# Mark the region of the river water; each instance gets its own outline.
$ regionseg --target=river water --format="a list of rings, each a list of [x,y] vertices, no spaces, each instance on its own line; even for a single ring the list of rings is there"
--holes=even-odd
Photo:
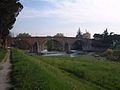
[[[66,56],[75,57],[84,53],[84,52],[81,51],[71,50],[72,53],[71,54],[67,54],[66,52],[52,51],[42,51],[44,57],[45,56]]]

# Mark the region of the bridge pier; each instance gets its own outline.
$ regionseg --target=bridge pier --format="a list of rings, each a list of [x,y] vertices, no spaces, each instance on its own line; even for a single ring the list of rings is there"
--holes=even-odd
[[[35,42],[32,47],[32,52],[37,54],[41,54],[41,46],[39,46],[39,42]]]
[[[70,53],[70,46],[67,41],[66,43],[65,41],[64,50],[66,53]]]

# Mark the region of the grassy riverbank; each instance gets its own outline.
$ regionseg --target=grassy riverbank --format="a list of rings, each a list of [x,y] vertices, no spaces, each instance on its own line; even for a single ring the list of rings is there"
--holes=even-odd
[[[75,58],[65,57],[48,57],[34,56],[30,56],[25,54],[21,51],[13,50],[12,53],[12,59],[13,67],[12,78],[15,90],[119,90],[120,88],[120,63],[116,62],[113,62],[105,60],[99,60],[93,57],[89,56],[73,57]]]

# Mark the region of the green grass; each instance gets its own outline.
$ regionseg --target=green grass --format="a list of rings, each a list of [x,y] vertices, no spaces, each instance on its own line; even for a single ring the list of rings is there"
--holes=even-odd
[[[0,49],[0,62],[3,60],[7,52],[5,49]]]
[[[35,56],[31,56],[24,54],[22,51],[14,50],[12,52],[12,57],[13,69],[12,76],[14,87],[15,85],[14,90],[120,90],[120,63],[118,62],[114,62],[108,61],[103,59],[99,60],[98,59],[91,56],[81,56],[72,58],[68,57],[49,57]]]
[[[79,57],[72,58],[66,57],[36,57],[43,61],[54,66],[63,70],[72,74],[80,79],[90,82],[96,85],[109,90],[120,90],[120,63],[118,62],[113,62],[105,60],[96,60],[96,58],[88,56],[84,57],[86,56],[83,56]]]

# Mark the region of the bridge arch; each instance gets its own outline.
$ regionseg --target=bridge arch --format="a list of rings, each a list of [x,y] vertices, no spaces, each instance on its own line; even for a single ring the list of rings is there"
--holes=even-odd
[[[83,48],[83,44],[82,40],[76,40],[72,45],[71,49],[76,50],[83,50],[83,49],[82,46]]]
[[[50,51],[63,51],[63,45],[59,40],[51,39],[47,39],[41,43],[42,46],[42,50],[48,49],[46,50]]]

